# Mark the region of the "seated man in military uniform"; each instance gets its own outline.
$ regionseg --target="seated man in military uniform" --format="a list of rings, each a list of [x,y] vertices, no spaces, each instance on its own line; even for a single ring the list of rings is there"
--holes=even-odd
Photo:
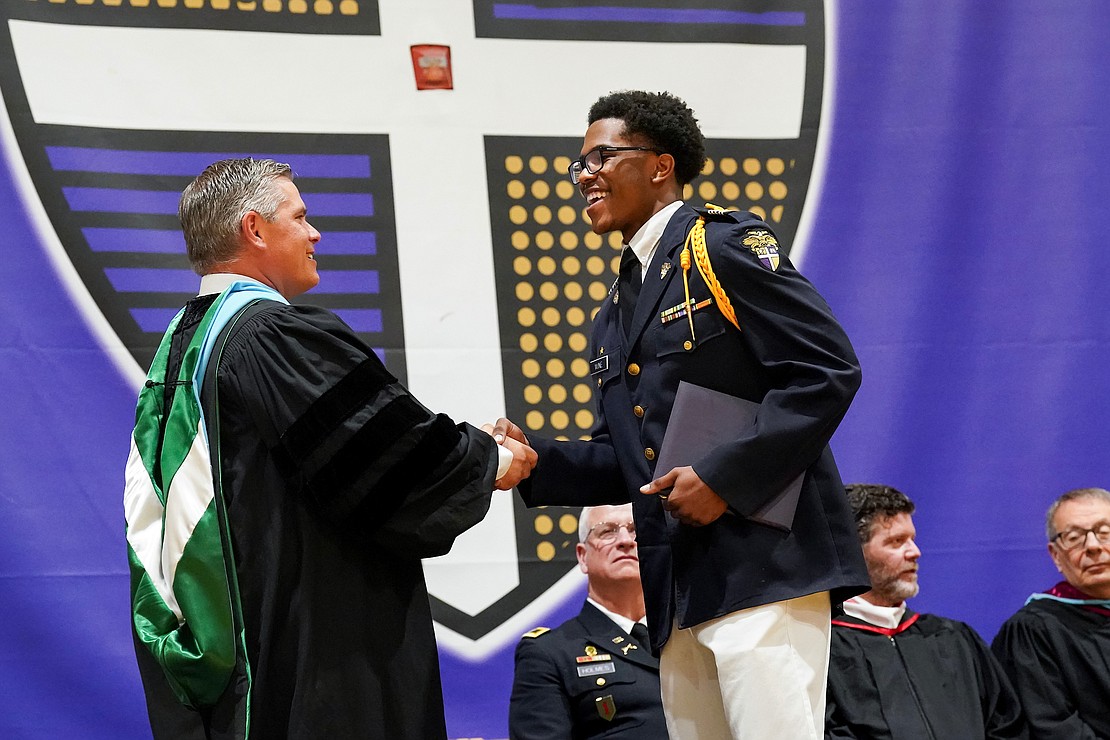
[[[580,568],[588,577],[588,597],[579,615],[552,630],[540,627],[526,634],[516,649],[514,681],[509,710],[509,729],[512,740],[542,739],[546,740],[626,737],[647,740],[668,738],[660,697],[659,662],[648,646],[644,601],[631,503],[618,506],[587,507],[581,512],[577,553]]]

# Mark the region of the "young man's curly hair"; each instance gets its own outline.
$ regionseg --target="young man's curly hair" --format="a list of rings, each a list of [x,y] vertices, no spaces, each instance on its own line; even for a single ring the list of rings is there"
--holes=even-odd
[[[700,174],[706,159],[703,135],[691,110],[682,100],[667,92],[652,93],[641,91],[621,91],[611,93],[597,100],[590,109],[588,116],[589,125],[601,119],[613,118],[625,121],[624,135],[630,137],[638,136],[647,139],[652,146],[672,155],[675,160],[675,175],[680,185],[685,186]]]

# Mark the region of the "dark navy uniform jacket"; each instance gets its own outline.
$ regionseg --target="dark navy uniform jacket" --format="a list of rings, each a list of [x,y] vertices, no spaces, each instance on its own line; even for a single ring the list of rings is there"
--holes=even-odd
[[[580,740],[596,738],[626,738],[638,740],[664,740],[668,737],[660,696],[659,663],[646,646],[639,646],[612,620],[587,601],[578,616],[555,629],[538,634],[539,630],[524,637],[516,649],[514,680],[509,710],[509,729],[511,740]]]
[[[748,212],[728,212],[706,220],[706,240],[712,268],[734,307],[740,330],[730,324],[714,303],[694,312],[695,337],[685,317],[664,322],[660,314],[685,301],[679,254],[698,213],[685,204],[670,219],[646,272],[628,337],[621,329],[615,287],[596,314],[590,346],[591,373],[598,404],[598,419],[590,441],[559,441],[529,437],[538,454],[538,465],[518,489],[528,506],[633,503],[642,578],[653,647],[660,650],[675,618],[683,629],[738,610],[828,590],[835,604],[870,587],[851,511],[828,443],[860,385],[861,374],[854,350],[824,300],[783,254],[759,254],[741,242],[755,231],[771,229]],[[757,424],[741,439],[724,439],[692,468],[729,506],[731,511],[706,527],[685,526],[666,513],[658,496],[640,494],[638,488],[664,472],[653,469],[680,380],[761,403]],[[804,471],[805,477],[790,533],[745,519]],[[710,297],[710,290],[694,266],[689,271],[691,299],[697,304]]]

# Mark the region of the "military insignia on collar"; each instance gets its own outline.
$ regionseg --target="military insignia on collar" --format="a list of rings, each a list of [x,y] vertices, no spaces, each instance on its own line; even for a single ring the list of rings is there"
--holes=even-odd
[[[661,267],[660,276],[660,280],[664,279],[672,267],[672,263],[668,262],[664,262]]]
[[[764,265],[773,271],[777,270],[780,260],[777,241],[771,233],[765,230],[758,229],[746,232],[742,242]]]

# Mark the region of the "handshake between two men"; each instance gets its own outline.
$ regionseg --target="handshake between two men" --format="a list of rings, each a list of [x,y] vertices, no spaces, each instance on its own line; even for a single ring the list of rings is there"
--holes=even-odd
[[[711,523],[727,512],[728,504],[702,480],[691,466],[675,467],[639,488],[639,493],[647,495],[658,495],[662,500],[662,507],[682,523],[693,526],[703,526]],[[538,462],[538,454],[531,446],[527,437],[519,426],[505,418],[501,418],[494,424],[484,424],[481,429],[490,434],[501,447],[512,453],[512,464],[494,483],[498,490],[510,490],[530,475]]]

